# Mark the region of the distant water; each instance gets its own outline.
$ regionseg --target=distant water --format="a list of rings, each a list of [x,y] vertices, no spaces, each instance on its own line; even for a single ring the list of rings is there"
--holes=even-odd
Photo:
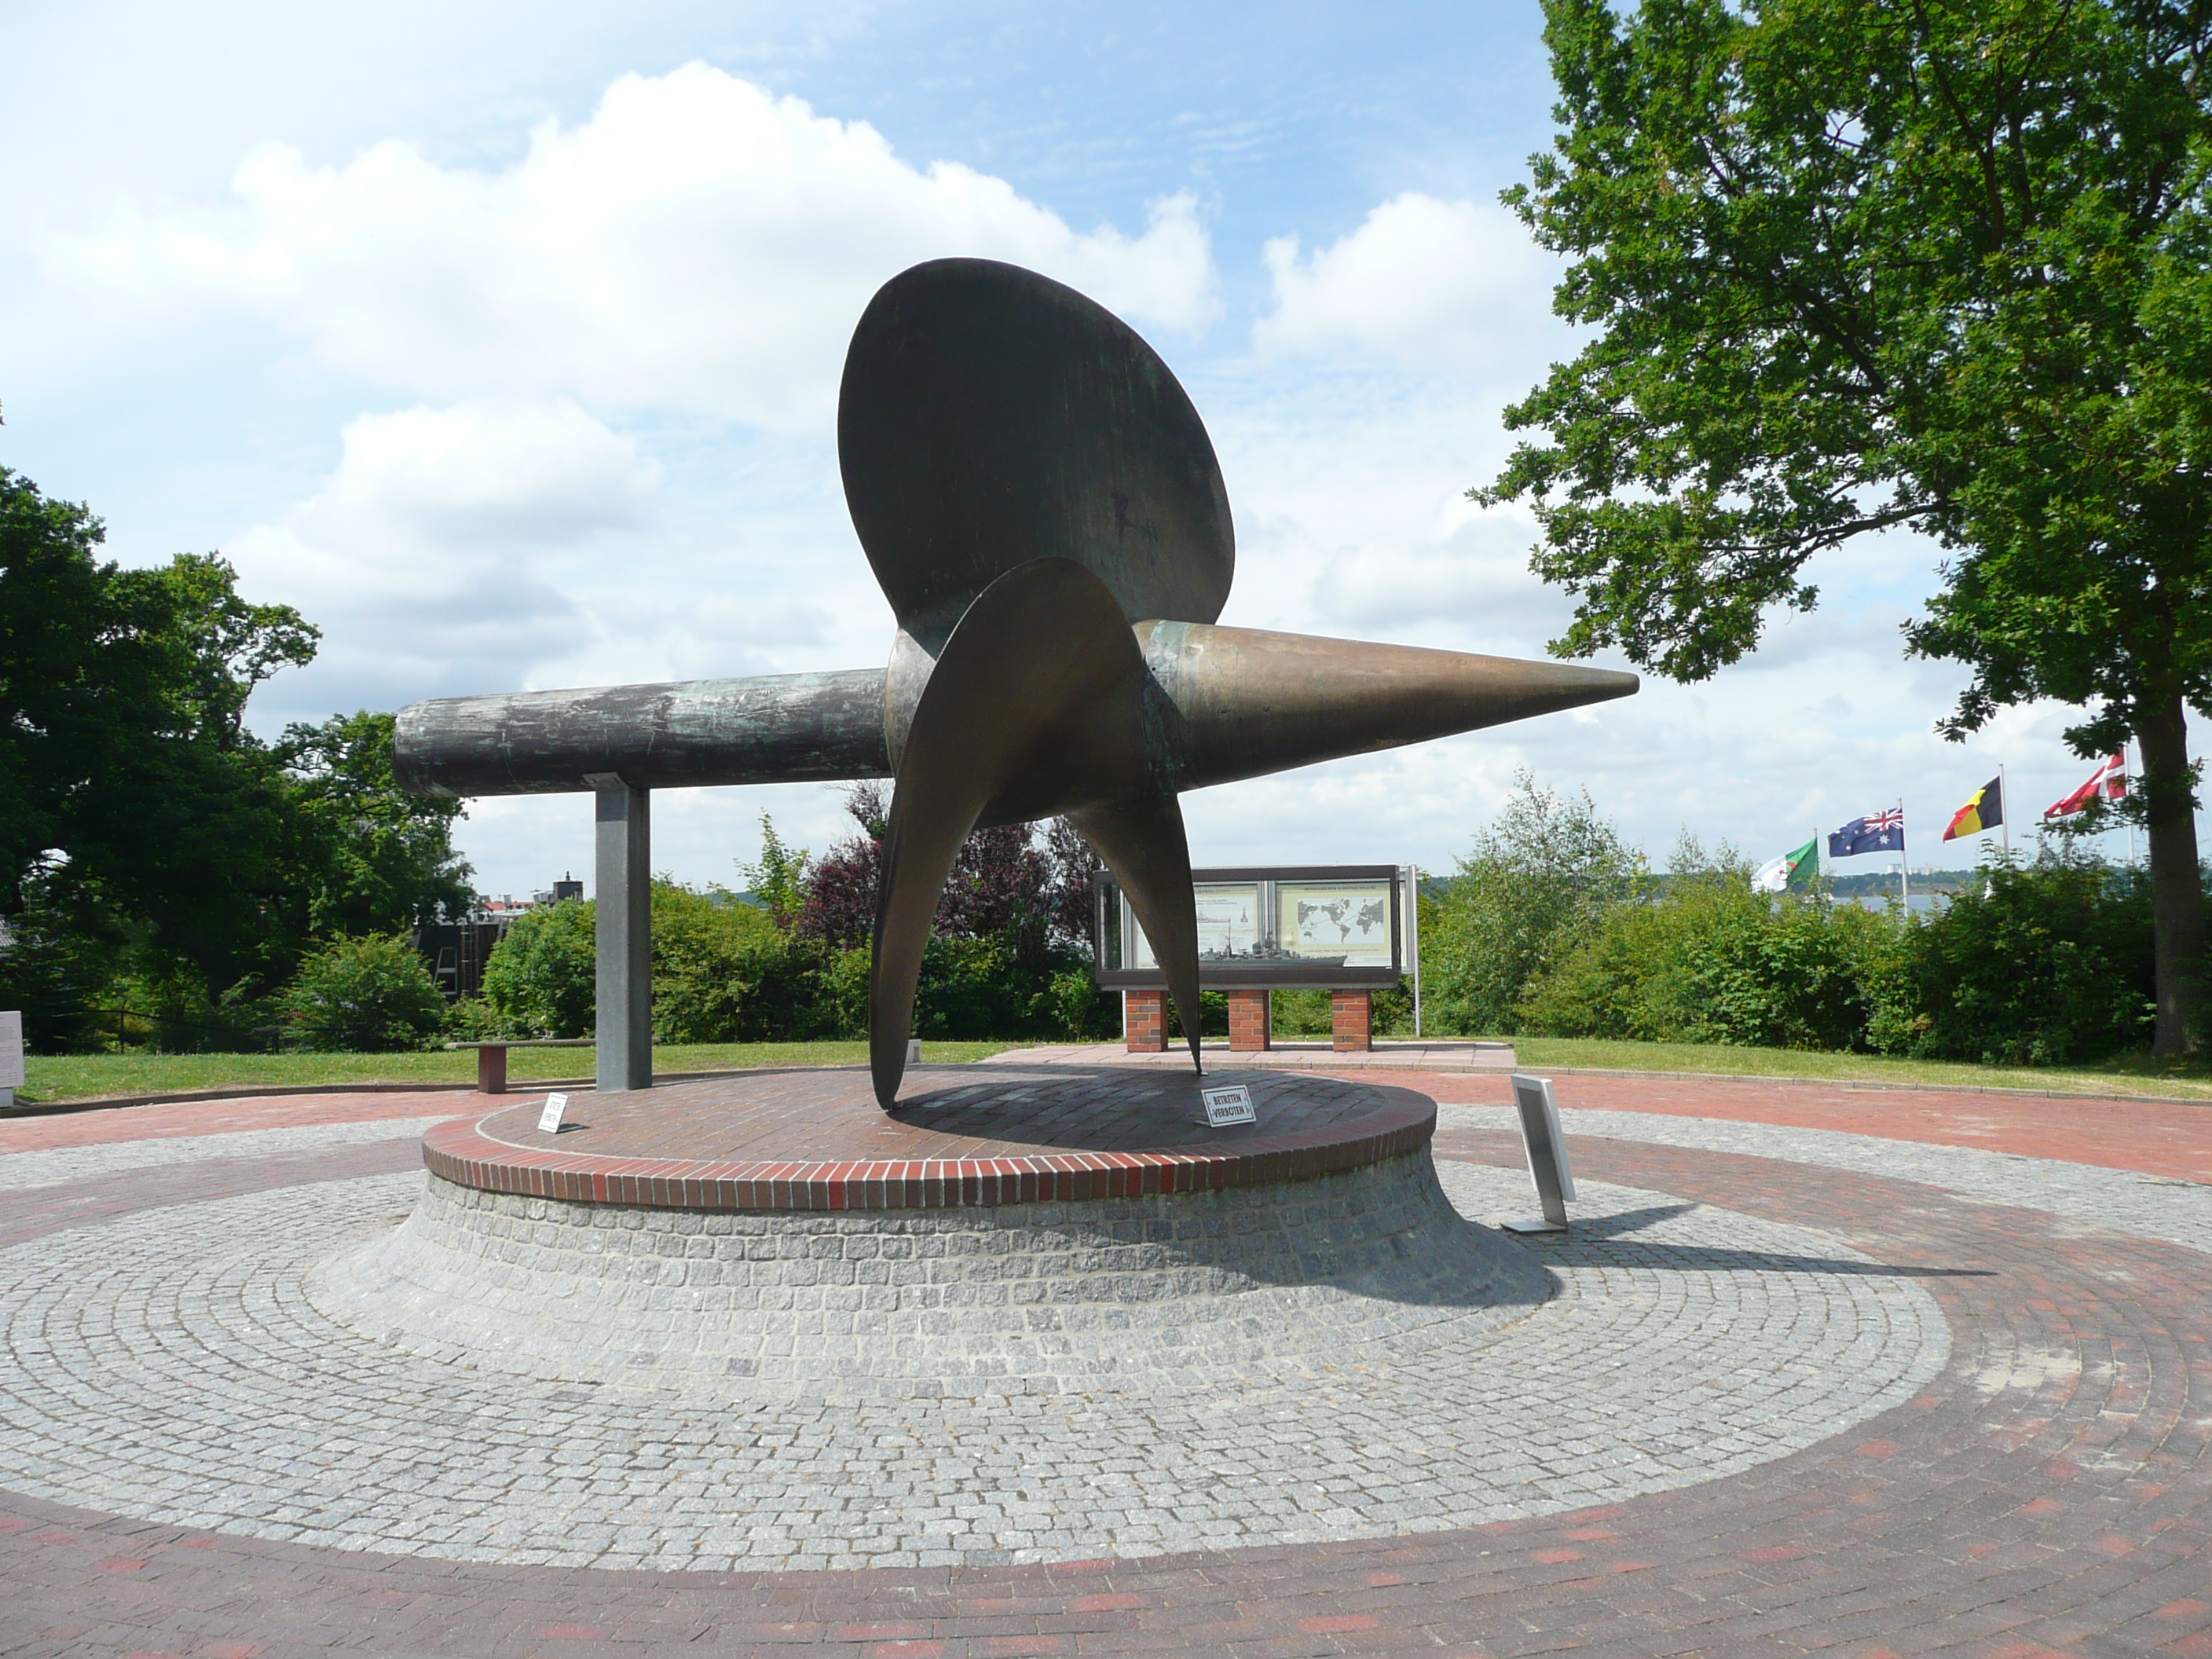
[[[1925,894],[1915,891],[1910,895],[1909,907],[1915,915],[1934,915],[1948,908],[1952,896],[1947,893]],[[1889,896],[1862,895],[1850,901],[1874,913],[1885,915],[1896,900],[1893,890]]]

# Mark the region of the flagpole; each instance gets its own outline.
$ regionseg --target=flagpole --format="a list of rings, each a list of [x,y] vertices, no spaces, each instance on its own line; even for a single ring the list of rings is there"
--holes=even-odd
[[[2129,861],[2131,868],[2136,861],[2135,841],[2132,817],[2127,816],[2124,820],[2126,825],[2130,852]],[[2122,755],[2122,776],[2124,781],[2127,770],[2127,744],[2124,742]]]
[[[1904,801],[1899,796],[1899,800],[1901,901],[1908,921],[1910,902],[1908,866],[1909,853],[1907,848],[1904,820]]]

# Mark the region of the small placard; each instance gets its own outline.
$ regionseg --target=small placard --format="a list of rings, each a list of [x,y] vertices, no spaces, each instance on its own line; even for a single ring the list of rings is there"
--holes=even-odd
[[[21,1018],[21,1011],[0,1012],[0,1088],[14,1089],[22,1087],[25,1083]]]
[[[1255,1110],[1249,1085],[1238,1085],[1202,1088],[1201,1094],[1209,1127],[1217,1127],[1255,1121]]]
[[[562,1127],[562,1120],[568,1103],[568,1097],[564,1094],[554,1093],[549,1095],[538,1125],[538,1132],[549,1133],[557,1133]]]

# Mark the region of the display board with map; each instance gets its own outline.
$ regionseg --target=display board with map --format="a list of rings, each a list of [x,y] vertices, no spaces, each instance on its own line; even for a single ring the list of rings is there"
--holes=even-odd
[[[1387,969],[1392,965],[1395,951],[1393,881],[1277,884],[1278,933],[1285,950],[1301,957],[1318,957],[1334,953],[1344,962]]]
[[[1194,889],[1199,936],[1201,983],[1217,988],[1304,985],[1357,988],[1395,984],[1407,969],[1409,919],[1402,914],[1409,888],[1406,872],[1391,866],[1194,870]],[[1103,987],[1156,987],[1163,982],[1156,958],[1131,908],[1109,874],[1100,872],[1097,897],[1098,977]]]

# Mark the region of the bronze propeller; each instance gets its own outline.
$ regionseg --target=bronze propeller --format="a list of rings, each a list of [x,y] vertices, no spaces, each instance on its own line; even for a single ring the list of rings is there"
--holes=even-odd
[[[870,1060],[878,1101],[890,1109],[903,1074],[916,985],[932,917],[960,846],[976,828],[1066,814],[1116,874],[1155,950],[1198,1062],[1198,943],[1181,791],[1411,743],[1630,694],[1637,677],[1608,670],[1218,627],[1235,568],[1234,532],[1225,489],[1204,424],[1167,366],[1138,334],[1091,300],[1036,273],[992,261],[948,258],[918,265],[886,283],[865,310],[848,353],[838,412],[839,459],[852,521],[899,627],[884,670],[439,700],[402,711],[398,754],[402,782],[421,792],[463,795],[577,790],[613,775],[634,788],[895,775],[873,943]]]

